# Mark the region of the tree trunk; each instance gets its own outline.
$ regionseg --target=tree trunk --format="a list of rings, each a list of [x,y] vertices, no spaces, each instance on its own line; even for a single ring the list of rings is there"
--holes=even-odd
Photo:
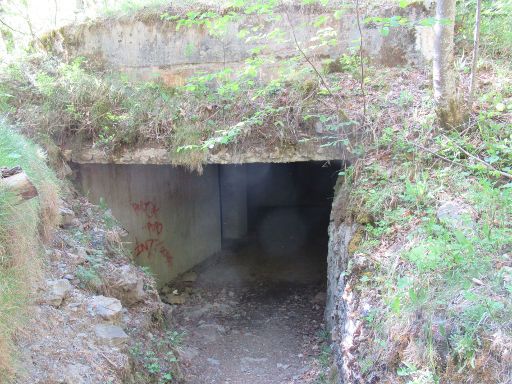
[[[476,85],[476,77],[478,57],[480,29],[481,5],[481,0],[477,0],[476,12],[475,17],[474,42],[472,60],[472,68],[471,75],[470,88],[468,100],[468,109],[469,113],[471,113]]]
[[[436,6],[436,16],[437,22],[434,27],[435,38],[434,43],[433,68],[433,76],[434,98],[436,106],[436,111],[440,124],[444,127],[455,127],[461,124],[462,120],[462,116],[456,88],[456,74],[454,68],[454,33],[456,6],[456,0],[438,0]]]
[[[0,170],[0,187],[5,189],[10,192],[14,193],[15,197],[11,204],[16,205],[20,204],[25,201],[35,197],[39,194],[36,189],[26,174],[18,167],[10,169],[2,168]]]

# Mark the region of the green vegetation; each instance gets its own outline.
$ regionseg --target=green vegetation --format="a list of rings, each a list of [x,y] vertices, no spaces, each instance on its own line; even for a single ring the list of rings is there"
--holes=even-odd
[[[365,342],[358,354],[359,369],[364,378],[397,376],[398,381],[411,384],[479,382],[505,383],[512,373],[503,352],[510,346],[512,310],[512,225],[512,124],[508,107],[512,102],[510,75],[512,70],[495,63],[488,72],[494,77],[493,86],[482,85],[479,97],[480,111],[462,131],[440,131],[431,124],[433,116],[428,114],[414,120],[401,120],[397,126],[384,129],[364,158],[345,172],[345,189],[350,196],[344,218],[352,218],[364,227],[363,236],[350,260],[347,273],[360,299],[371,304],[371,309],[360,312],[367,330]],[[458,217],[451,219],[439,215],[438,209],[445,201],[455,201],[462,207]],[[420,115],[417,100],[407,102],[416,107],[415,116]],[[506,108],[496,108],[501,102]]]
[[[157,81],[139,82],[95,64],[94,60],[81,57],[66,61],[38,53],[4,65],[0,73],[0,112],[27,134],[44,143],[90,143],[96,148],[111,152],[152,142],[168,147],[174,162],[198,168],[209,153],[226,144],[242,151],[257,144],[286,147],[310,141],[323,146],[344,145],[361,159],[344,172],[346,198],[341,218],[362,225],[349,247],[351,256],[346,275],[359,299],[371,307],[356,309],[365,329],[365,343],[357,350],[357,369],[364,382],[393,381],[411,384],[452,383],[505,383],[512,375],[510,361],[512,302],[512,71],[509,61],[512,56],[512,3],[504,0],[483,2],[482,27],[482,56],[479,62],[480,80],[474,109],[460,128],[442,131],[436,124],[429,72],[407,67],[396,69],[382,68],[359,58],[359,41],[338,59],[322,60],[321,49],[339,44],[337,33],[327,22],[339,19],[347,9],[342,7],[310,21],[317,35],[287,60],[265,53],[269,45],[294,39],[293,25],[270,30],[266,27],[277,20],[287,21],[278,1],[238,1],[219,11],[203,9],[180,12],[158,11],[157,18],[179,31],[201,26],[212,38],[224,43],[230,23],[248,15],[259,15],[263,24],[240,30],[239,39],[255,45],[250,56],[239,69],[226,66],[216,72],[196,73],[182,85],[167,86]],[[0,337],[7,341],[13,331],[4,319],[16,312],[26,298],[16,284],[25,281],[9,263],[10,226],[19,225],[18,231],[35,232],[35,220],[12,220],[14,210],[0,209],[0,274],[0,283],[7,285],[0,293]],[[178,345],[176,334],[164,339],[150,339],[147,345],[137,345],[132,350],[141,382],[168,383],[178,374],[173,348]],[[474,1],[459,1],[456,31],[458,77],[466,84],[471,66],[464,58],[472,48]],[[379,28],[383,37],[389,39],[391,29],[434,25],[433,17],[413,22],[401,16],[382,17],[378,15],[365,18],[365,23]],[[98,268],[102,255],[92,255],[76,274],[85,286],[93,288],[100,283]],[[454,199],[463,208],[462,215],[452,221],[437,214],[440,204]],[[147,2],[126,0],[116,8],[107,8],[106,13],[134,12]],[[24,150],[0,152],[1,165],[22,163]],[[325,369],[329,361],[329,349],[322,350],[318,363]],[[32,170],[31,175],[40,188],[45,188],[41,171]],[[363,120],[356,139],[345,131]],[[260,72],[272,67],[273,78],[263,80]],[[33,167],[27,159],[36,159],[34,147],[22,166]],[[323,2],[304,0],[300,6],[317,6]],[[188,44],[183,54],[190,57],[196,48]],[[35,202],[25,214],[37,216]],[[0,208],[7,204],[8,195],[0,195]],[[7,132],[1,140],[13,141],[14,134]],[[368,106],[365,117],[361,116],[362,103]],[[399,1],[403,8],[415,1]],[[160,0],[151,3],[158,10]],[[388,253],[391,244],[398,248]],[[315,133],[319,125],[324,133]]]
[[[291,104],[308,117],[320,114],[311,96],[318,92],[319,88],[310,71],[294,72],[295,82],[289,82],[286,77],[267,83],[260,83],[255,76],[262,62],[251,62],[242,74],[228,69],[214,74],[200,74],[191,78],[185,86],[171,88],[155,82],[140,83],[129,81],[127,77],[107,71],[98,72],[86,67],[85,58],[79,58],[68,64],[60,63],[55,70],[53,58],[9,64],[0,79],[0,109],[13,121],[19,123],[24,132],[43,142],[91,142],[95,147],[110,151],[150,141],[160,143],[168,147],[177,162],[192,163],[203,160],[204,152],[222,144],[228,144],[244,133],[249,133],[252,128],[265,131],[265,135],[280,137],[283,144],[297,142],[296,132],[305,121],[301,113],[290,114]],[[299,83],[308,84],[308,88],[300,87]],[[305,81],[296,83],[301,78]]]
[[[29,301],[33,282],[39,277],[42,261],[39,254],[42,250],[40,244],[41,239],[48,238],[58,219],[56,206],[57,204],[58,184],[53,173],[45,164],[46,160],[41,149],[7,127],[4,123],[0,122],[0,166],[12,167],[18,165],[22,167],[36,187],[39,193],[39,197],[13,207],[10,192],[0,186],[0,381],[4,381],[13,371],[14,366],[12,346],[12,338],[14,333],[23,322],[26,315],[26,307]]]
[[[199,26],[205,28],[212,38],[224,42],[231,22],[247,15],[258,15],[262,25],[240,31],[238,38],[254,46],[249,57],[241,68],[226,67],[214,72],[200,72],[187,79],[185,85],[167,86],[157,81],[137,82],[124,75],[96,66],[94,60],[78,57],[67,63],[40,53],[5,64],[0,73],[0,113],[5,113],[11,121],[18,123],[26,133],[35,137],[42,142],[89,142],[96,148],[115,153],[120,148],[152,142],[168,147],[175,162],[198,168],[208,152],[217,150],[218,146],[236,143],[250,147],[257,143],[266,146],[268,137],[275,137],[282,147],[295,146],[303,142],[319,142],[325,144],[347,140],[346,128],[351,123],[342,110],[339,78],[359,78],[357,54],[345,54],[333,63],[326,61],[324,74],[319,77],[322,66],[321,56],[324,49],[337,43],[337,32],[324,24],[328,21],[337,19],[343,10],[334,10],[332,16],[313,19],[310,23],[317,33],[308,46],[287,59],[277,59],[274,55],[264,53],[270,44],[292,41],[293,27],[288,30],[265,30],[269,25],[284,17],[279,11],[280,2],[240,2],[232,3],[230,12],[192,11],[181,14],[160,13],[159,17],[178,30]],[[314,131],[318,121],[325,125],[324,134],[320,135]],[[262,79],[261,72],[270,70],[273,75],[271,79]],[[190,54],[194,47],[187,47],[183,55]],[[314,7],[317,2],[307,2],[306,7]],[[51,44],[52,35],[42,40]]]
[[[509,0],[499,0],[495,1],[487,0],[483,0],[482,5],[481,32],[480,32],[482,49],[485,55],[494,59],[510,59],[512,56],[512,31],[510,27],[512,23],[512,2]],[[475,12],[476,2],[469,0],[463,0],[458,2],[458,10],[457,14],[459,30],[457,34],[458,45],[465,50],[471,51],[473,36],[473,28],[475,17]]]
[[[129,350],[135,362],[136,367],[135,378],[135,383],[146,383],[165,384],[175,382],[180,376],[180,372],[177,363],[176,350],[182,345],[184,334],[174,331],[168,331],[160,336],[156,336],[151,333],[145,342],[138,342]]]

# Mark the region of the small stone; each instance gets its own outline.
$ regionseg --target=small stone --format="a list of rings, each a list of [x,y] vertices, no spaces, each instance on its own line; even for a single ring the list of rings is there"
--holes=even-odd
[[[192,271],[190,271],[185,273],[184,273],[181,278],[181,281],[184,282],[195,282],[197,279],[197,273]]]
[[[89,311],[93,312],[94,314],[98,315],[105,320],[111,320],[109,321],[117,320],[120,318],[123,308],[121,303],[118,299],[109,297],[101,296],[94,296],[91,300],[89,307]]]
[[[183,294],[179,295],[172,293],[174,294],[169,294],[164,296],[162,299],[165,302],[169,304],[177,305],[181,305],[185,303],[186,301],[186,296]]]
[[[219,366],[220,364],[219,360],[211,358],[207,358],[208,363],[213,366]]]
[[[106,285],[108,286],[110,294],[118,299],[126,306],[130,306],[142,301],[145,297],[143,277],[137,273],[136,269],[131,265],[124,265],[116,270],[111,276],[107,278]]]
[[[76,224],[75,219],[75,215],[73,211],[71,209],[61,206],[59,209],[60,218],[61,218],[60,222],[60,226],[63,228],[67,228],[75,225]]]
[[[125,343],[129,340],[129,337],[124,331],[121,327],[113,325],[107,324],[99,324],[94,327],[95,334],[99,342],[103,344],[107,344],[117,346],[121,345]]]
[[[326,292],[318,292],[314,297],[312,300],[312,303],[315,304],[325,304],[326,300],[327,297]]]
[[[65,279],[59,279],[57,280],[49,280],[46,282],[47,286],[47,290],[46,295],[44,301],[49,304],[55,307],[59,307],[63,301],[68,295],[72,288],[71,284],[70,284],[69,280]]]

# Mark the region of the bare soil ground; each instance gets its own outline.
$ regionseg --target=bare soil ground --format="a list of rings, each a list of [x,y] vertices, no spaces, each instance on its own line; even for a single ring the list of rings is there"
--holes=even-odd
[[[186,382],[193,384],[221,383],[238,384],[299,383],[322,382],[317,379],[325,369],[318,361],[326,342],[323,331],[324,285],[325,271],[321,261],[307,256],[316,249],[306,249],[289,257],[280,257],[262,254],[262,250],[255,245],[247,245],[232,252],[226,253],[215,260],[197,269],[197,274],[186,274],[182,280],[196,280],[176,283],[166,290],[186,297],[185,304],[175,306],[173,316],[177,328],[186,334],[180,354]]]

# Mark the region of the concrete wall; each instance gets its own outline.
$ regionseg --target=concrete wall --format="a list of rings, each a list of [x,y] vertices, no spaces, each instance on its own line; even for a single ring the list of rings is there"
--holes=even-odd
[[[80,55],[93,56],[103,60],[114,68],[124,71],[139,79],[148,80],[159,77],[169,85],[181,85],[191,75],[200,71],[216,71],[226,66],[235,68],[243,65],[244,60],[252,56],[251,49],[265,44],[262,55],[275,55],[279,62],[265,66],[260,72],[260,77],[272,77],[281,60],[298,55],[291,24],[296,38],[302,49],[306,50],[311,59],[337,58],[359,45],[359,34],[354,9],[347,8],[342,16],[335,18],[332,11],[317,9],[298,9],[291,7],[286,11],[278,14],[272,21],[261,15],[245,15],[227,25],[227,33],[215,37],[202,26],[183,27],[177,30],[175,22],[160,19],[160,12],[150,16],[112,19],[68,27],[62,31],[62,37],[56,36],[54,47],[58,50],[65,49],[70,56]],[[389,36],[383,37],[376,26],[364,25],[364,51],[372,61],[392,66],[423,61],[423,53],[419,50],[425,46],[424,39],[418,43],[422,30],[392,29]],[[333,45],[320,45],[318,39],[318,30],[330,28],[337,33],[338,42]],[[404,13],[399,7],[392,8],[387,4],[368,11],[373,15],[384,16]],[[407,16],[412,20],[423,18],[429,11],[419,6],[407,8]],[[263,38],[250,40],[238,34],[253,27],[260,28],[257,33]],[[280,39],[272,39],[267,36],[271,31],[282,31]],[[314,24],[325,17],[321,26]]]
[[[247,178],[246,165],[231,165],[224,165],[220,167],[220,183],[221,199],[222,221],[222,234],[223,240],[234,240],[243,239],[247,234]]]
[[[183,168],[160,165],[102,165],[86,164],[80,166],[81,183],[84,193],[96,204],[102,197],[115,216],[130,234],[131,248],[137,263],[150,267],[155,274],[160,285],[165,283],[209,257],[221,249],[221,231],[219,195],[218,165],[208,165],[201,176],[187,171]]]

